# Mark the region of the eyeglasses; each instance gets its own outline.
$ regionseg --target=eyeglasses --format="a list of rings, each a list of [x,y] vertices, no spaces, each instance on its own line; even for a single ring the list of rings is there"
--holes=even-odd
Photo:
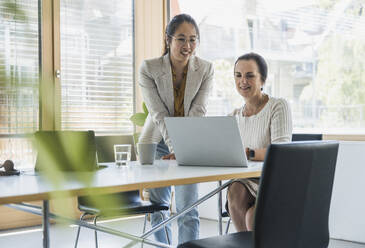
[[[192,46],[196,46],[199,42],[200,41],[196,38],[198,37],[192,37],[189,39],[184,38],[186,37],[177,37],[170,35],[169,36],[169,37],[174,38],[180,46],[182,46],[186,44],[188,41],[191,47]]]

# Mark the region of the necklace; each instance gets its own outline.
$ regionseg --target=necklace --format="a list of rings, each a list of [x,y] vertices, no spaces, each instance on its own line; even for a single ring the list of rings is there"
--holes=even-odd
[[[255,110],[253,111],[248,111],[246,107],[246,103],[244,106],[242,111],[242,115],[248,117],[254,115],[255,115],[261,111],[261,110],[264,106],[267,101],[268,98],[266,94],[263,94],[263,95],[258,104]]]

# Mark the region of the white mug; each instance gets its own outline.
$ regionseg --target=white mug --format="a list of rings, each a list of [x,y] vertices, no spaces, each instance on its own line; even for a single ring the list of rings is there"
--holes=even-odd
[[[138,143],[137,146],[139,160],[140,164],[153,164],[155,159],[157,144],[158,143]]]

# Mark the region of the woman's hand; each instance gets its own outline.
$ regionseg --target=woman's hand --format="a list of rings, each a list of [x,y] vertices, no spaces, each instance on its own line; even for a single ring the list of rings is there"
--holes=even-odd
[[[245,148],[245,152],[247,160],[249,160],[249,148]]]
[[[162,157],[163,160],[175,160],[176,158],[174,153],[171,153]]]
[[[250,157],[250,149],[249,148],[245,148],[245,151],[247,159],[253,161],[264,161],[267,149],[266,148],[252,149],[251,150],[254,150],[254,157]]]

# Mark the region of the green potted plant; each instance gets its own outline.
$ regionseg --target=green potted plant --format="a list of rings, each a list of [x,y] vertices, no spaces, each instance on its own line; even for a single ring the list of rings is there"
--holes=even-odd
[[[143,102],[142,104],[143,112],[136,113],[130,117],[130,119],[134,125],[138,126],[143,127],[146,119],[149,113],[148,109],[147,108],[145,103]],[[138,141],[140,134],[140,132],[136,132],[133,134],[134,144],[136,145]]]

